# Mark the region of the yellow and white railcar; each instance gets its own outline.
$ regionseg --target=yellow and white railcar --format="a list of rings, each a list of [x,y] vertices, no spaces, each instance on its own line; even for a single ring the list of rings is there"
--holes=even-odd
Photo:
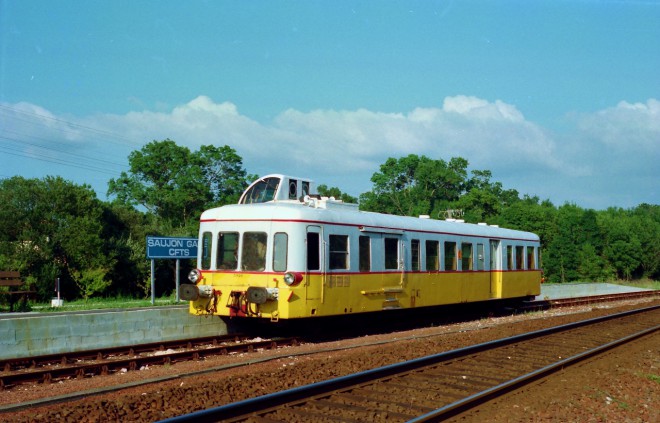
[[[311,180],[280,175],[268,175],[255,182],[246,190],[238,204],[208,210],[201,214],[198,265],[190,274],[191,284],[182,284],[182,298],[190,301],[190,313],[199,315],[210,314],[222,316],[269,319],[273,321],[412,308],[492,300],[534,297],[540,294],[539,237],[532,233],[506,229],[482,224],[389,215],[359,211],[357,206],[332,199],[309,195],[314,186]]]

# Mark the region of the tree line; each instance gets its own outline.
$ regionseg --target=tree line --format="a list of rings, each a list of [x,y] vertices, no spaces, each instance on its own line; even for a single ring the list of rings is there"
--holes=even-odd
[[[248,174],[239,155],[230,147],[201,146],[196,152],[167,139],[151,142],[128,156],[129,170],[108,183],[108,201],[101,201],[88,184],[78,185],[57,176],[29,179],[17,176],[0,180],[0,270],[19,270],[25,279],[37,288],[39,299],[46,300],[53,296],[55,281],[59,277],[62,295],[68,300],[98,296],[148,297],[150,293],[150,268],[145,245],[147,235],[197,237],[199,215],[206,209],[236,202],[243,191],[257,176]],[[397,158],[389,158],[371,178],[372,189],[359,196],[360,210],[411,216],[428,215],[434,218],[445,218],[448,210],[461,210],[463,220],[473,223],[482,222],[538,233],[542,242],[541,263],[549,282],[598,281],[617,279],[659,278],[660,268],[660,206],[643,204],[631,209],[612,208],[597,211],[570,204],[554,206],[550,201],[519,194],[515,189],[505,189],[488,170],[468,170],[468,161],[458,156],[447,161],[414,155]],[[169,295],[174,288],[174,261],[158,260],[156,268],[156,296]],[[319,184],[318,193],[354,202],[359,200],[336,188]],[[182,267],[182,281],[194,262],[188,259]]]

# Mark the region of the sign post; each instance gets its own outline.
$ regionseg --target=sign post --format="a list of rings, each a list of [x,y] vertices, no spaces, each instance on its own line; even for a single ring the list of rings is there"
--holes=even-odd
[[[147,258],[151,260],[151,296],[152,306],[155,302],[155,268],[154,259],[176,259],[176,302],[179,302],[179,292],[180,280],[179,275],[180,259],[192,259],[197,258],[198,241],[197,238],[165,237],[147,236],[146,240],[147,250]]]

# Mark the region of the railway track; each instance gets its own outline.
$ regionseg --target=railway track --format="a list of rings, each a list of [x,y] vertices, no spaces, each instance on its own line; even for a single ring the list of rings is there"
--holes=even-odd
[[[221,337],[208,337],[138,345],[40,356],[0,361],[0,389],[8,389],[20,384],[33,383],[48,383],[64,379],[113,374],[119,371],[135,370],[153,365],[171,364],[182,361],[197,360],[214,355],[225,355],[233,353],[248,352],[288,345],[297,345],[297,338],[282,338],[263,340],[251,340],[243,336],[232,335]]]
[[[247,337],[242,335],[228,335],[142,344],[129,346],[115,347],[92,350],[0,360],[0,390],[9,389],[17,385],[31,383],[48,383],[68,379],[113,374],[119,371],[132,371],[149,366],[169,364],[190,360],[198,360],[208,356],[274,348],[286,345],[296,345],[298,338],[277,338],[272,340],[249,342]],[[563,307],[601,302],[641,298],[658,295],[656,291],[603,295],[596,297],[585,297],[535,301],[516,310],[524,312],[542,310],[557,307]]]
[[[524,311],[549,309],[556,307],[565,307],[599,303],[609,302],[630,300],[646,298],[651,298],[660,296],[660,291],[646,291],[610,294],[606,294],[578,297],[573,297],[533,301],[526,307],[521,307],[520,310]]]
[[[235,421],[405,421],[419,422],[442,420],[466,411],[488,400],[504,394],[579,361],[591,358],[608,350],[654,332],[660,329],[660,305],[560,326],[417,359],[255,398],[165,420],[166,422]]]

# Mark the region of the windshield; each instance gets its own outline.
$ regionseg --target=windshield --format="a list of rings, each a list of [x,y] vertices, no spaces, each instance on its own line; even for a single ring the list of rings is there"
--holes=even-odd
[[[264,202],[273,201],[281,179],[277,177],[268,177],[260,180],[247,190],[241,202],[243,204],[263,203]]]

